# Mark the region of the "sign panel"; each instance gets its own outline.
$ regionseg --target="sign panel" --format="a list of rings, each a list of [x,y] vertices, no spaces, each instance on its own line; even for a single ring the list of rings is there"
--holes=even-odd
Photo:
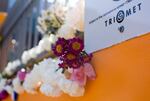
[[[103,49],[121,42],[140,35],[150,32],[150,7],[150,0],[86,0],[85,17],[85,45],[86,51],[91,52],[97,51],[98,50]]]

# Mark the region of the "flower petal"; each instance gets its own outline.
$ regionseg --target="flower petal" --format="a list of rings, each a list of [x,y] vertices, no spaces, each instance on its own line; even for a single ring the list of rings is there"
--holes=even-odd
[[[85,68],[81,67],[78,69],[74,69],[74,70],[71,76],[71,80],[78,82],[80,86],[85,86],[87,78],[86,77],[85,72],[84,74],[84,69]]]
[[[96,76],[96,74],[91,64],[89,63],[85,63],[84,65],[84,69],[86,76],[88,76],[90,79],[95,80]]]

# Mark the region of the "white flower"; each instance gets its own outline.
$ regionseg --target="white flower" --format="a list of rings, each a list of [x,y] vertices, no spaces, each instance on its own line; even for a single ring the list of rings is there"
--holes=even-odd
[[[76,82],[69,80],[65,78],[64,74],[62,74],[62,69],[59,69],[56,73],[56,68],[58,68],[58,63],[61,61],[56,60],[58,61],[53,62],[52,61],[50,65],[49,63],[50,68],[43,74],[44,79],[43,77],[43,83],[49,84],[51,87],[55,87],[53,89],[56,87],[57,87],[63,91],[65,93],[70,95],[71,96],[77,97],[79,96],[83,96],[84,92],[84,87],[82,87]]]
[[[71,9],[67,12],[66,17],[64,23],[58,31],[58,37],[64,37],[65,39],[69,39],[75,37],[75,34],[74,34],[76,30],[83,31],[84,31],[84,0],[75,0],[77,1],[75,2],[79,1],[78,2],[75,7]],[[70,3],[73,1],[71,0],[70,0],[69,4]]]
[[[69,80],[68,80],[64,78],[65,79],[61,79],[58,84],[59,84],[59,88],[60,87],[63,92],[64,90],[64,93],[69,94],[71,96],[76,97],[83,96],[85,91],[84,87],[82,87],[76,82]]]
[[[35,59],[38,55],[35,51],[37,50],[37,47],[35,47],[29,50],[29,54],[31,58]]]
[[[38,84],[41,80],[41,78],[40,78],[38,69],[33,69],[31,72],[32,73],[27,74],[25,80],[23,84],[24,89],[29,93],[33,94],[36,93],[36,89],[40,86]],[[34,67],[36,68],[36,66]]]
[[[82,87],[76,82],[69,80],[65,78],[64,74],[62,74],[62,69],[60,69],[56,72],[57,67],[58,69],[58,63],[60,63],[60,61],[58,60],[53,61],[51,60],[50,64],[47,64],[49,67],[45,73],[43,75],[43,83],[45,84],[49,84],[50,87],[53,87],[54,90],[56,86],[57,88],[61,89],[64,93],[71,95],[70,96],[78,97],[79,96],[83,96],[84,92],[84,87]]]
[[[57,39],[58,38],[54,35],[52,34],[49,36],[45,36],[41,41],[40,39],[39,46],[40,47],[44,50],[47,51],[51,51],[52,49],[51,50],[51,45],[55,43]]]
[[[59,28],[61,25],[61,24],[64,20],[66,16],[66,12],[67,14],[68,8],[65,6],[66,5],[59,2],[56,2],[56,3],[52,5],[46,10],[42,10],[41,15],[42,16],[39,16],[37,20],[38,24],[37,26],[37,30],[43,34],[48,34],[52,31],[49,30],[50,28],[49,29],[50,25],[52,27],[54,27],[54,26]]]
[[[46,10],[42,10],[41,13],[41,17],[43,20],[43,17],[45,17],[49,16],[50,10],[48,9]]]
[[[40,88],[40,91],[44,94],[48,96],[50,96],[55,97],[60,96],[62,91],[65,93],[70,95],[71,96],[77,97],[79,96],[83,96],[84,92],[84,87],[81,87],[77,82],[69,80],[65,78],[64,74],[62,74],[62,69],[60,69],[57,71],[55,71],[59,68],[57,64],[61,62],[57,59],[53,59],[49,58],[50,59],[46,59],[38,64],[33,66],[35,67],[33,69],[29,74],[28,73],[26,77],[23,85],[25,90],[30,93],[35,93],[37,88],[41,87]],[[39,84],[40,81],[40,86]]]
[[[11,95],[13,94],[13,88],[11,86],[7,85],[7,87],[6,85],[4,89]]]
[[[59,80],[62,75],[62,73],[56,72],[56,69],[58,69],[58,66],[59,60],[55,59],[56,60],[49,59],[44,62],[46,67],[47,66],[50,68],[46,68],[48,69],[44,71],[42,76],[43,80],[42,83],[43,81],[42,87],[41,85],[40,91],[44,94],[48,96],[55,97],[57,97],[61,95],[62,93],[62,92],[58,86],[58,82],[56,81],[60,81]]]
[[[9,62],[5,68],[5,70],[3,70],[7,73],[5,74],[12,75],[13,74],[13,70],[12,72],[11,69],[12,63]]]
[[[21,61],[20,60],[16,60],[12,62],[10,62],[8,63],[5,69],[5,71],[7,74],[8,75],[12,75],[16,70],[19,65],[21,65]]]
[[[56,35],[52,34],[49,36],[49,40],[53,45],[57,40],[58,39]]]
[[[24,90],[23,86],[22,86],[20,81],[18,77],[17,77],[13,80],[12,84],[13,82],[13,86],[14,90],[15,91],[20,94],[21,93],[25,92],[24,91]]]
[[[63,25],[61,29],[62,31],[64,27],[63,26],[69,26],[69,28],[74,29],[81,31],[84,31],[84,14],[85,0],[78,0],[78,1],[75,7],[71,9],[67,12],[66,17],[64,23],[64,25]],[[64,34],[68,34],[70,33],[66,33]],[[66,29],[65,27],[64,31]],[[72,2],[71,0],[70,2]],[[63,30],[62,32],[64,32]]]
[[[40,16],[39,18],[38,16],[37,21],[39,24],[43,23],[43,20]]]
[[[40,39],[39,45],[40,47],[47,51],[49,51],[51,48],[51,44],[48,39],[47,36],[45,39],[44,37],[41,41]]]
[[[68,0],[67,6],[70,8],[73,8],[78,4],[76,3],[80,0]]]
[[[48,61],[50,62],[46,65],[50,68],[47,68],[47,69],[43,75],[43,83],[47,83],[52,85],[53,86],[57,86],[58,84],[57,85],[57,80],[59,80],[61,76],[63,76],[61,72],[60,74],[57,70],[57,72],[55,71],[59,68],[58,67],[59,60],[52,60],[52,59]],[[61,71],[60,69],[59,71]]]
[[[42,76],[46,71],[48,67],[48,65],[44,63],[48,61],[46,60],[44,60],[44,61],[38,64],[39,65],[34,65],[33,69],[29,74],[28,73],[26,77],[23,85],[26,91],[30,93],[35,93],[37,88],[40,86],[39,83],[40,82],[42,82],[43,81]]]
[[[44,49],[40,46],[38,46],[40,45],[36,46],[36,51],[35,51],[37,55],[42,54],[40,53],[44,52]]]
[[[38,31],[42,34],[45,34],[44,30],[38,25],[36,27]]]
[[[65,24],[58,30],[58,35],[56,36],[61,37],[62,37],[66,39],[69,39],[75,37],[75,33],[74,35],[75,31],[73,28],[74,27],[69,26],[71,25]]]
[[[43,52],[46,51],[51,51],[51,47],[52,43],[54,43],[57,39],[57,37],[53,35],[51,35],[46,37],[45,37],[41,40],[40,41],[38,45],[38,46],[35,47],[29,50],[24,51],[21,58],[23,64],[27,64],[31,59],[34,59]],[[11,66],[11,65],[12,64],[8,65]]]
[[[67,17],[69,17],[65,19],[68,19],[68,24],[70,22],[74,28],[80,31],[84,31],[84,12],[85,4],[85,0],[79,0],[75,8],[73,9],[71,10],[73,11],[68,12],[68,13]],[[74,16],[71,15],[74,14]]]
[[[66,5],[59,2],[57,2],[53,5],[52,6],[50,9],[52,13],[57,14],[55,15],[63,20],[65,19],[65,15],[66,15],[68,8],[65,6]]]
[[[31,75],[29,74],[27,74],[26,77],[25,82],[24,80],[23,86],[25,91],[32,94],[36,93],[36,88],[38,84],[38,81],[37,81],[32,78],[30,80]]]
[[[72,82],[71,87],[68,89],[70,89],[68,93],[70,96],[76,97],[83,96],[85,91],[85,88],[80,86],[77,82]]]
[[[0,81],[0,91],[2,91],[5,85],[7,80],[2,78]]]
[[[31,57],[28,51],[24,51],[21,58],[22,59],[22,63],[25,64],[31,59]]]
[[[40,91],[47,96],[56,97],[60,96],[62,93],[60,89],[56,86],[57,87],[52,86],[49,84],[42,84],[40,88]]]
[[[55,72],[57,68],[54,68],[57,66],[58,67],[57,63],[55,61],[57,60],[53,60],[51,58],[47,59],[46,59],[38,64],[39,65],[34,65],[33,69],[29,74],[28,73],[26,77],[23,85],[26,91],[30,93],[32,93],[36,92],[36,90],[40,85],[37,84],[40,82],[44,83],[49,82],[49,81],[45,81],[48,80],[50,78],[50,82],[53,77],[54,77],[53,75]],[[51,75],[52,74],[47,74],[46,72],[51,68],[52,68],[51,73],[54,73]],[[47,79],[45,79],[45,75],[46,74],[49,76],[46,76]]]

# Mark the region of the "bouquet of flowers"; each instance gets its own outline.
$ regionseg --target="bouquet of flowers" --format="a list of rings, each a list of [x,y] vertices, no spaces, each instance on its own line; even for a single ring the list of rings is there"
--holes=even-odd
[[[67,40],[63,38],[58,38],[58,40],[57,40],[55,45],[52,45],[52,48],[55,55],[58,56],[61,61],[61,63],[57,64],[60,66],[58,67],[63,69],[63,73],[65,74],[67,78],[73,80],[73,81],[77,81],[81,86],[84,86],[86,83],[86,77],[89,77],[91,79],[95,79],[95,72],[91,64],[90,63],[92,56],[92,54],[88,54],[84,51],[84,47],[83,40],[79,39],[81,38],[75,37],[76,38],[69,39]],[[72,70],[71,72],[69,71],[70,69]]]

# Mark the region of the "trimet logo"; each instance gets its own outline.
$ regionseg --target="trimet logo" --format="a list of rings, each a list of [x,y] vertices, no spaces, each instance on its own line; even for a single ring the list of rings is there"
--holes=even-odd
[[[124,10],[119,10],[119,11],[116,16],[113,17],[106,20],[105,21],[105,26],[107,27],[115,23],[121,23],[125,20],[124,19],[132,15],[133,14],[137,13],[138,12],[142,9],[141,7],[142,3],[137,3],[139,4],[135,5],[128,9]],[[112,0],[115,1],[120,1],[118,0]]]

